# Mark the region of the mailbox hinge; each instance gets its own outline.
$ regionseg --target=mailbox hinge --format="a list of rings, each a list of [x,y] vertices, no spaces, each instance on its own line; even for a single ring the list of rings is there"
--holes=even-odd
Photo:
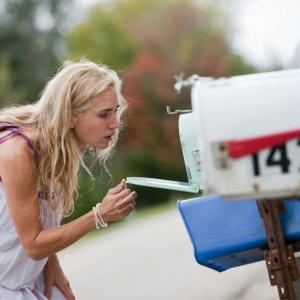
[[[294,254],[293,245],[285,245],[285,241],[280,220],[280,215],[284,210],[283,200],[262,200],[257,202],[260,214],[263,220],[267,237],[268,245],[268,250],[265,251],[265,257],[271,285],[277,285],[278,292],[281,300],[297,300],[293,284],[293,283],[299,276],[298,270]]]

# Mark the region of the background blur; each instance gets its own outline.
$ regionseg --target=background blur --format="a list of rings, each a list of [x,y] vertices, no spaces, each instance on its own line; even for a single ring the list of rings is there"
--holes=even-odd
[[[234,50],[231,43],[233,27],[231,20],[221,6],[202,3],[196,1],[164,0],[93,1],[90,8],[85,1],[54,0],[16,0],[12,1],[4,0],[1,4],[0,33],[0,102],[1,106],[15,102],[22,103],[36,101],[44,85],[65,59],[77,59],[83,57],[106,64],[117,70],[124,81],[123,92],[129,104],[129,111],[124,119],[125,125],[115,154],[109,165],[112,178],[102,170],[95,169],[96,182],[92,183],[86,174],[82,174],[80,182],[80,196],[73,218],[85,212],[102,197],[108,188],[128,176],[142,176],[186,181],[185,173],[178,136],[177,120],[178,116],[167,116],[165,106],[169,105],[173,108],[190,108],[189,93],[176,94],[173,88],[175,75],[183,72],[188,76],[195,73],[215,77],[255,72],[256,68],[250,64]],[[174,194],[165,190],[137,188],[139,196],[138,209],[169,200]]]
[[[129,104],[129,111],[124,119],[124,128],[115,154],[109,165],[109,169],[113,177],[108,176],[103,170],[95,169],[96,182],[92,183],[86,174],[81,174],[80,187],[80,195],[73,218],[85,212],[102,197],[108,188],[128,176],[143,176],[186,181],[185,173],[178,136],[177,120],[178,116],[167,115],[165,106],[170,105],[173,109],[190,107],[190,99],[188,92],[177,95],[173,89],[174,77],[182,72],[187,76],[194,74],[217,77],[257,72],[259,70],[283,69],[280,53],[276,53],[276,45],[270,51],[271,60],[265,55],[264,63],[259,64],[259,59],[248,57],[247,53],[254,50],[246,44],[252,39],[248,32],[248,41],[240,30],[249,31],[245,20],[249,21],[256,32],[257,41],[262,38],[258,26],[266,28],[262,19],[264,7],[256,7],[244,1],[150,0],[105,1],[35,0],[2,0],[0,6],[0,106],[12,103],[24,103],[36,101],[44,85],[64,60],[84,58],[103,63],[117,70],[124,81],[123,92]],[[138,209],[157,204],[178,196],[166,190],[136,188],[139,195]],[[276,5],[271,5],[268,9],[276,11]],[[244,14],[249,9],[256,14]],[[277,24],[281,25],[275,15],[272,20],[277,20]],[[290,5],[286,5],[291,10],[296,9]],[[259,24],[252,18],[258,18]],[[280,32],[276,29],[278,37]]]
[[[0,6],[0,107],[13,103],[24,103],[36,101],[44,85],[64,60],[84,58],[103,63],[117,70],[124,81],[123,92],[129,104],[129,111],[124,119],[124,128],[115,154],[108,165],[113,178],[99,168],[94,170],[96,182],[92,183],[86,174],[82,174],[80,182],[80,195],[73,218],[83,214],[105,194],[108,188],[128,176],[140,176],[161,178],[186,181],[185,172],[179,143],[177,124],[178,116],[167,116],[165,106],[170,105],[173,109],[190,107],[190,99],[188,92],[177,95],[174,90],[174,76],[182,72],[187,76],[194,74],[217,77],[249,73],[286,67],[276,43],[280,44],[287,52],[296,51],[296,46],[299,41],[290,29],[298,25],[299,19],[287,30],[287,20],[278,5],[266,0],[262,1],[250,1],[148,0],[111,0],[103,1],[89,0],[85,1],[73,0],[2,0]],[[165,190],[137,188],[139,196],[138,209],[160,203],[180,196]],[[290,0],[285,2],[285,10],[292,14],[300,4]],[[262,41],[268,41],[268,48],[264,50]],[[297,65],[299,54],[294,59],[293,65]],[[278,39],[271,39],[274,30]],[[271,17],[270,21],[263,18],[264,14]],[[292,53],[287,53],[290,57],[292,63]],[[274,11],[272,16],[267,9]],[[292,24],[294,19],[288,18]],[[287,35],[289,39],[281,39]]]
[[[156,0],[85,0],[1,0],[0,5],[0,107],[14,103],[27,103],[36,101],[44,85],[65,59],[78,59],[84,57],[116,69],[124,81],[123,93],[129,104],[129,110],[124,119],[124,126],[116,152],[108,165],[112,178],[105,171],[98,168],[94,170],[96,182],[92,182],[85,172],[80,175],[80,195],[73,215],[67,221],[86,212],[114,185],[127,176],[141,176],[186,181],[185,171],[179,142],[177,125],[178,115],[166,115],[166,105],[170,105],[172,109],[186,109],[190,107],[190,97],[188,91],[177,95],[174,90],[174,76],[183,72],[186,76],[195,75],[218,77],[295,67],[300,65],[299,30],[299,1],[278,1],[260,0],[254,1]],[[172,202],[172,207],[176,206],[174,200],[191,197],[164,190],[145,188],[137,188],[138,196],[137,211],[159,204]]]

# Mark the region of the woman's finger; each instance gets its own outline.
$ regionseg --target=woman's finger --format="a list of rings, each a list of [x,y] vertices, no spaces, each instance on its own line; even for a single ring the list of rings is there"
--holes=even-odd
[[[125,179],[122,179],[120,183],[116,186],[110,189],[109,192],[111,194],[115,194],[120,192],[125,189]]]
[[[132,202],[129,203],[121,209],[123,217],[124,216],[126,216],[133,211],[134,207],[135,209],[135,201],[134,203]]]
[[[45,282],[44,293],[47,298],[50,299],[50,298],[52,294],[52,289],[54,284],[54,280],[53,276],[50,276],[49,273],[45,273]]]
[[[69,284],[67,289],[68,293],[67,298],[69,300],[75,300],[75,296]]]
[[[47,282],[45,282],[44,294],[49,300],[51,297],[52,293],[53,283]]]
[[[133,191],[128,195],[120,202],[119,207],[121,208],[125,207],[130,204],[132,204],[133,200],[134,202],[137,196],[137,193],[134,191]]]
[[[75,297],[71,289],[72,288],[68,288],[65,293],[64,293],[67,299],[68,300],[75,300]]]
[[[120,192],[115,194],[116,199],[120,199],[120,200],[128,196],[132,191],[129,189],[126,188]]]
[[[75,298],[74,294],[71,288],[69,283],[65,284],[57,284],[57,286],[60,290],[65,296],[67,300],[74,300]]]

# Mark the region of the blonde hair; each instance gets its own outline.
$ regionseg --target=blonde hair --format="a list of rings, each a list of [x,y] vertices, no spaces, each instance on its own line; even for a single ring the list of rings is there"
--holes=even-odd
[[[115,89],[120,107],[118,114],[118,120],[126,107],[126,102],[121,94],[121,81],[116,72],[104,65],[99,65],[87,60],[81,60],[77,62],[67,61],[51,80],[47,84],[43,91],[39,100],[34,104],[22,106],[15,106],[4,109],[0,112],[0,121],[15,123],[25,128],[33,129],[36,134],[35,147],[39,155],[39,160],[37,170],[38,190],[42,192],[44,197],[58,214],[70,215],[74,208],[74,200],[77,196],[78,172],[80,165],[92,176],[91,172],[82,159],[84,154],[71,127],[71,116],[81,116],[91,105],[93,98],[111,86]],[[109,147],[103,150],[98,150],[93,147],[88,147],[85,152],[91,152],[94,158],[105,166],[105,162],[112,152],[118,138],[118,131],[110,143]]]

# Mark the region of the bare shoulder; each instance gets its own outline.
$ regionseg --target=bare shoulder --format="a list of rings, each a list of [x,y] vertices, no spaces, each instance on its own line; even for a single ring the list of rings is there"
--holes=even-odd
[[[36,164],[32,150],[28,146],[24,140],[20,136],[16,136],[0,144],[0,175],[1,177],[5,169],[10,169],[15,172],[15,175],[20,172],[22,173],[26,170],[28,172],[32,171],[36,168]]]

